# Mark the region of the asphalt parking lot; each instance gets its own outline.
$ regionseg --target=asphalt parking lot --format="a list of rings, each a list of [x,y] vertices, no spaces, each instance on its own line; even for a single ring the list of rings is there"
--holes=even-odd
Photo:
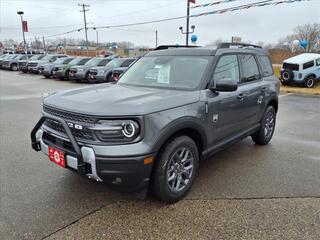
[[[191,239],[320,239],[320,97],[286,94],[281,96],[276,132],[271,143],[263,147],[254,145],[250,138],[245,140],[201,163],[197,178],[192,190],[184,200],[172,205],[162,204],[150,197],[143,201],[130,194],[121,194],[108,189],[105,185],[94,182],[50,163],[46,156],[31,149],[29,136],[32,128],[40,116],[42,93],[83,86],[82,84],[45,79],[40,76],[0,71],[0,130],[1,134],[0,153],[0,239]]]

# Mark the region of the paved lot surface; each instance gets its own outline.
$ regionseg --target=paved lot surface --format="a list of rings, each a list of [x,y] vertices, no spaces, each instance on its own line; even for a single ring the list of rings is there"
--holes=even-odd
[[[289,95],[281,96],[277,126],[274,138],[268,146],[263,147],[255,146],[249,138],[218,154],[201,164],[196,181],[190,193],[185,200],[173,205],[164,205],[150,197],[145,201],[138,201],[133,195],[116,193],[105,186],[94,182],[52,164],[43,154],[34,152],[30,146],[29,133],[41,114],[41,93],[83,86],[79,84],[52,80],[37,76],[1,71],[0,76],[0,239],[121,239],[125,238],[134,239],[309,239],[320,239],[320,121],[320,97]]]

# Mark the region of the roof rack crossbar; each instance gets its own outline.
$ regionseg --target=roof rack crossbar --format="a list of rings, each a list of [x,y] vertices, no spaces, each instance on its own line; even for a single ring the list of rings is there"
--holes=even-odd
[[[251,44],[245,43],[234,43],[227,42],[223,43],[220,43],[218,46],[218,48],[229,48],[233,46],[238,46],[243,48],[248,47],[258,48],[262,49],[262,47],[258,45]]]

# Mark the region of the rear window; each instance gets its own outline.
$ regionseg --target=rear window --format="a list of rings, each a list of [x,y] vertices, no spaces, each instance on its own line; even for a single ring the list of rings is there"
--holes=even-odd
[[[283,69],[291,70],[295,71],[299,71],[299,65],[297,64],[283,63]]]
[[[272,76],[273,74],[273,68],[269,57],[267,56],[258,56],[258,58],[261,68],[263,77],[265,77]]]
[[[307,69],[313,67],[314,65],[314,61],[311,61],[303,64],[303,69]]]

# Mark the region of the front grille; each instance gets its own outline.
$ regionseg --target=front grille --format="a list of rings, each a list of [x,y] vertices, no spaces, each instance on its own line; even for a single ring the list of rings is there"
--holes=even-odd
[[[22,67],[27,65],[27,62],[19,62],[19,67]]]
[[[48,107],[49,106],[44,106],[43,109],[44,112],[49,114],[55,116],[62,118],[66,120],[70,120],[74,122],[81,123],[85,123],[92,124],[96,122],[97,120],[97,119],[90,117],[73,113],[63,111]]]
[[[73,135],[77,140],[92,141],[97,141],[97,139],[93,131],[87,128],[86,127],[86,126],[91,125],[97,121],[97,119],[85,116],[72,113],[58,110],[45,106],[43,108],[44,112],[50,115],[58,117],[63,119],[72,123],[75,123],[80,125],[84,127],[81,129],[70,128],[71,131]],[[49,128],[62,135],[66,136],[66,133],[61,123],[53,120],[46,120],[44,124],[44,125]]]
[[[66,141],[51,135],[46,132],[44,132],[42,138],[43,142],[47,145],[52,146],[50,145],[54,145],[61,148],[65,151],[72,155],[76,156],[76,154],[72,145],[71,142]]]
[[[75,73],[73,74],[77,73],[77,70],[76,69],[70,69],[70,73]]]
[[[37,66],[39,64],[37,63],[28,63],[28,66],[33,67]]]
[[[44,70],[44,67],[42,66],[38,68],[41,72],[42,71]]]

